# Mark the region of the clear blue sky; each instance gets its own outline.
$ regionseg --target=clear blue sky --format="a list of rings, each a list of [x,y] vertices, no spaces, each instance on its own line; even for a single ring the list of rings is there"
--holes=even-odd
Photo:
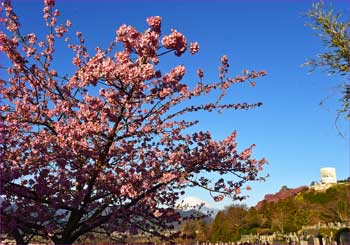
[[[248,205],[253,205],[267,194],[277,192],[281,186],[296,187],[310,184],[312,180],[319,181],[319,168],[327,166],[336,167],[338,180],[349,177],[349,142],[338,136],[334,123],[336,114],[338,96],[334,92],[334,86],[342,82],[344,78],[327,76],[322,70],[307,75],[308,68],[300,68],[301,64],[323,50],[320,41],[309,27],[305,26],[306,19],[300,15],[311,7],[311,1],[181,1],[58,1],[57,6],[61,12],[61,22],[67,18],[73,22],[72,31],[83,31],[87,44],[92,52],[94,46],[106,47],[115,36],[115,30],[123,23],[132,25],[141,31],[147,28],[145,20],[148,16],[159,15],[163,17],[162,33],[169,33],[172,27],[185,34],[189,41],[198,41],[202,50],[194,57],[187,55],[179,59],[168,59],[164,67],[169,67],[184,63],[187,68],[187,83],[194,84],[196,68],[204,68],[206,81],[217,81],[221,54],[228,54],[231,66],[231,75],[235,75],[243,69],[266,69],[268,76],[256,80],[257,87],[237,86],[232,90],[226,101],[237,102],[264,102],[263,107],[249,111],[227,111],[222,114],[192,114],[202,121],[197,129],[210,130],[216,139],[221,139],[234,130],[238,132],[239,149],[243,149],[253,143],[257,145],[253,153],[257,158],[266,157],[270,164],[266,166],[265,173],[271,174],[266,182],[252,184],[253,189],[249,192],[250,198],[245,201]],[[31,32],[43,27],[41,1],[12,1],[24,24],[25,32]],[[63,52],[56,55],[59,72],[69,72],[70,61],[62,59],[68,54]],[[333,3],[334,8],[345,12],[349,20],[350,6],[349,1],[338,1]],[[189,190],[187,194],[195,196],[212,203],[208,193],[198,190]],[[349,137],[349,123],[342,122],[343,134]],[[227,200],[215,205],[221,207],[232,203]],[[324,106],[319,106],[319,102],[328,96]]]

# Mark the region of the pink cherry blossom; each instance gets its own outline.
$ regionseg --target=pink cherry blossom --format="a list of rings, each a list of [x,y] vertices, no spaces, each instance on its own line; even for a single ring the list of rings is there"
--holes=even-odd
[[[161,25],[161,17],[159,16],[154,16],[147,18],[147,22],[150,27],[154,30],[158,32],[160,31]]]
[[[65,23],[66,27],[71,27],[72,24],[70,20],[66,20],[66,25]]]
[[[55,29],[55,32],[58,37],[62,37],[64,34],[65,32],[66,34],[67,30],[62,24],[61,26],[57,26]]]
[[[167,36],[164,36],[162,39],[162,43],[166,49],[174,49],[177,56],[180,56],[186,51],[187,47],[186,48],[187,42],[183,34],[174,29],[172,29],[172,33]]]
[[[241,152],[237,150],[236,131],[220,140],[214,140],[211,134],[192,127],[199,123],[193,112],[210,112],[216,110],[244,110],[260,107],[261,103],[225,103],[221,101],[235,84],[252,82],[265,75],[264,71],[248,71],[236,76],[229,75],[229,60],[223,55],[219,69],[219,82],[204,81],[204,71],[198,68],[197,74],[200,79],[197,83],[186,79],[190,70],[183,65],[175,65],[167,70],[160,70],[163,55],[170,53],[180,56],[187,51],[187,41],[183,34],[173,29],[170,34],[161,36],[161,17],[155,16],[146,19],[150,28],[141,32],[134,27],[123,24],[117,29],[115,38],[107,48],[87,49],[82,32],[69,33],[70,21],[62,25],[59,19],[59,12],[54,10],[55,0],[44,0],[44,22],[49,27],[42,40],[34,33],[21,36],[19,19],[12,8],[10,1],[3,1],[2,5],[6,13],[4,31],[0,33],[0,50],[9,67],[4,67],[8,73],[5,80],[0,79],[0,91],[3,102],[0,106],[2,119],[0,124],[1,136],[1,189],[2,195],[1,230],[18,242],[35,242],[31,238],[38,236],[49,243],[73,244],[79,237],[89,235],[90,228],[109,234],[113,232],[135,234],[143,229],[157,236],[157,228],[168,229],[173,223],[181,220],[176,208],[176,203],[188,187],[195,186],[209,191],[216,202],[228,198],[235,200],[244,198],[240,192],[247,182],[263,180],[259,173],[267,163],[266,159],[257,160],[252,157],[254,144]],[[56,45],[67,46],[74,55],[61,60],[55,55]],[[214,100],[200,104],[192,102],[192,98],[201,97],[209,93],[208,100],[218,95]],[[195,54],[199,48],[199,43],[190,43],[189,54]],[[198,173],[214,172],[217,177],[198,177]],[[64,35],[74,35],[71,39],[62,39]],[[74,44],[68,40],[78,40]]]
[[[153,213],[154,215],[154,216],[158,218],[162,216],[162,213],[158,210],[157,210]]]
[[[56,9],[53,14],[55,17],[59,16],[60,14],[59,10]]]
[[[204,73],[202,69],[198,69],[197,72],[197,74],[199,78],[203,78],[204,77]]]
[[[215,196],[214,199],[215,202],[219,202],[224,199],[224,196],[222,195],[218,195],[220,196]]]
[[[36,40],[36,35],[33,33],[27,35],[28,41],[29,43],[33,45],[34,44],[36,44],[37,38]]]
[[[55,0],[44,0],[44,1],[45,6],[50,6],[50,7],[55,5]]]
[[[192,55],[196,54],[199,50],[199,46],[198,42],[191,42],[190,45],[190,52]]]

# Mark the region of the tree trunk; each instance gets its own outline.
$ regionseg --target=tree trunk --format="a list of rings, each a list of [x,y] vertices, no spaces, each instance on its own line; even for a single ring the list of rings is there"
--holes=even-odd
[[[25,242],[22,237],[16,237],[15,236],[16,244],[27,245],[29,244]]]
[[[71,236],[64,236],[64,237],[53,239],[54,244],[72,244],[74,241]]]
[[[16,244],[27,245],[28,243],[24,241],[24,238],[17,229],[13,232],[13,235],[16,241]]]
[[[69,239],[58,239],[60,240],[55,240],[55,242],[53,243],[58,244],[72,244],[73,242]]]

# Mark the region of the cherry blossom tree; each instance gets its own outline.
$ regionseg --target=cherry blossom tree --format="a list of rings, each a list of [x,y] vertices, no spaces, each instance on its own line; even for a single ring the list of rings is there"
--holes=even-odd
[[[157,16],[147,18],[149,29],[139,33],[133,26],[122,25],[116,31],[116,38],[106,50],[97,47],[92,55],[85,46],[82,32],[76,32],[76,42],[70,41],[67,36],[71,23],[68,19],[62,25],[58,21],[59,11],[55,9],[55,0],[44,0],[44,19],[48,32],[42,41],[35,33],[21,33],[19,18],[8,1],[2,1],[1,21],[5,28],[0,34],[0,50],[8,59],[10,67],[2,67],[8,71],[7,78],[1,79],[1,202],[1,231],[21,244],[27,243],[38,237],[57,244],[68,244],[78,240],[83,235],[103,232],[109,235],[146,232],[159,236],[165,236],[162,231],[181,219],[176,209],[177,202],[187,188],[192,187],[205,188],[217,202],[226,197],[236,200],[245,198],[239,192],[246,182],[265,179],[258,175],[267,160],[257,160],[251,157],[253,145],[239,153],[236,147],[236,131],[219,141],[212,139],[210,132],[187,130],[197,124],[198,120],[184,120],[182,116],[197,111],[238,110],[254,108],[262,104],[233,103],[227,104],[221,102],[228,88],[237,83],[251,82],[254,86],[254,79],[265,75],[264,71],[244,71],[236,77],[229,77],[227,56],[222,56],[218,82],[205,82],[203,70],[198,69],[198,82],[192,87],[182,82],[186,71],[183,65],[177,66],[168,71],[159,71],[161,56],[174,54],[180,58],[186,51],[193,55],[200,49],[197,42],[188,43],[184,35],[176,30],[166,35],[161,35],[161,17]],[[72,63],[75,71],[69,75],[61,75],[53,66],[55,43],[64,41],[74,53],[74,57],[60,62]],[[192,98],[207,95],[214,91],[220,92],[216,101],[199,105],[191,105],[187,102]],[[215,179],[206,177],[208,172],[218,173],[223,178]]]

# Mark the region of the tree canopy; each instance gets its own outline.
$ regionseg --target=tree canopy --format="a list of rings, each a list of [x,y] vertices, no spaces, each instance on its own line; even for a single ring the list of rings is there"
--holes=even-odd
[[[265,159],[257,160],[252,157],[253,144],[241,152],[237,151],[236,131],[221,140],[214,140],[209,132],[186,130],[197,124],[197,120],[184,120],[182,115],[198,111],[210,112],[224,109],[245,110],[261,106],[260,102],[253,104],[235,102],[227,104],[221,102],[229,87],[266,75],[264,71],[245,71],[234,77],[229,76],[229,62],[227,56],[222,56],[218,82],[205,81],[203,70],[198,69],[198,79],[193,88],[184,82],[186,67],[181,64],[168,71],[160,71],[159,65],[163,56],[174,54],[179,57],[188,52],[193,55],[200,49],[197,42],[188,42],[182,33],[174,29],[169,34],[161,35],[161,17],[155,16],[147,18],[149,28],[142,33],[125,23],[116,30],[116,37],[106,49],[99,47],[92,51],[86,47],[83,34],[79,32],[72,36],[69,30],[72,24],[70,20],[60,21],[54,0],[45,0],[43,8],[47,34],[41,39],[35,32],[23,33],[19,19],[9,1],[2,1],[2,23],[7,28],[0,32],[0,51],[7,56],[10,67],[6,67],[9,76],[0,80],[2,102],[1,107],[1,192],[2,196],[1,215],[1,228],[7,235],[16,239],[17,243],[27,243],[38,237],[50,242],[68,244],[77,241],[85,234],[104,233],[117,239],[119,235],[147,232],[157,236],[164,236],[163,232],[180,219],[175,205],[187,187],[205,188],[217,202],[224,198],[243,199],[240,189],[246,182],[262,180],[259,174],[265,163]],[[71,75],[54,67],[56,45],[60,42],[73,51],[74,56],[58,61],[74,67]],[[208,95],[214,91],[220,91],[217,100],[207,104],[193,105],[187,102],[192,98]],[[223,178],[215,179],[201,173],[216,172]]]

